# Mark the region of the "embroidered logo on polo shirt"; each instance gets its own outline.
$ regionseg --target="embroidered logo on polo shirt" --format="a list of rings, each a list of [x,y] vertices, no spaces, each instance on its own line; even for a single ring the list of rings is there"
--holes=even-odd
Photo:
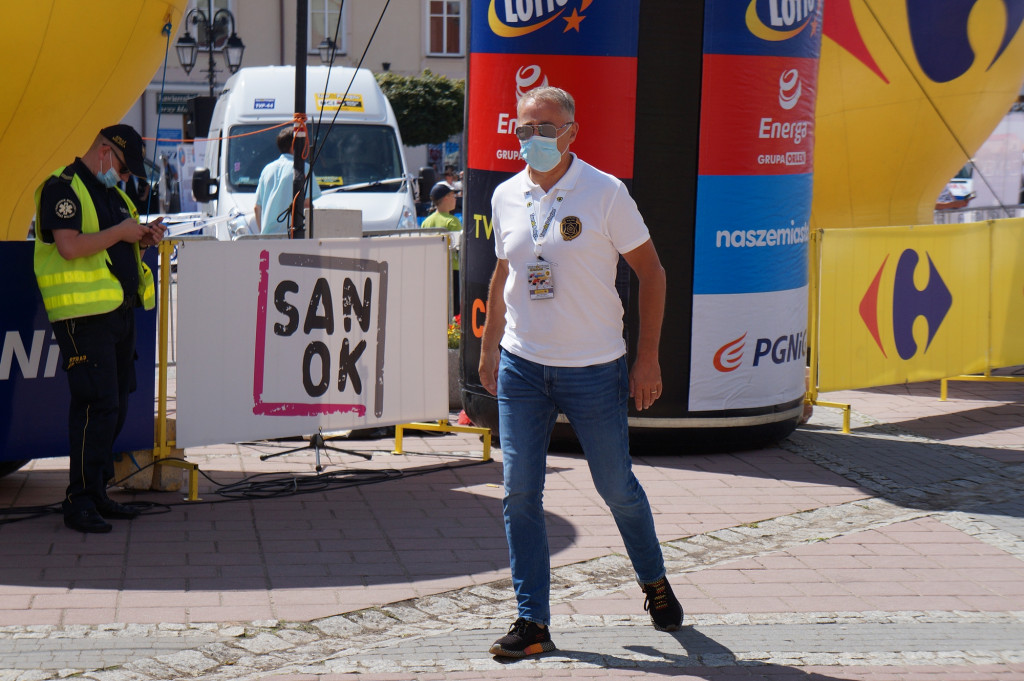
[[[582,230],[582,225],[580,219],[575,216],[567,216],[561,220],[560,227],[560,231],[564,241],[570,241],[579,236]]]
[[[66,219],[74,217],[76,215],[77,209],[74,202],[69,199],[65,198],[58,201],[55,207],[56,214],[59,218]]]

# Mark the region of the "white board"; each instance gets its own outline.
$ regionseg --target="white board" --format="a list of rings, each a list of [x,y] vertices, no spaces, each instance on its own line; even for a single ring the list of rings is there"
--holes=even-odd
[[[309,434],[447,417],[447,256],[445,240],[440,235],[389,239],[285,240],[218,242],[183,242],[178,249],[177,361],[176,372],[177,446],[184,447]]]

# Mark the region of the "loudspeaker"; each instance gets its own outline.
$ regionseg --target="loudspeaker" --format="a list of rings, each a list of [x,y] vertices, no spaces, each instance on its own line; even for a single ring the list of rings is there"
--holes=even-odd
[[[217,98],[208,96],[198,96],[187,100],[188,111],[186,115],[185,126],[185,134],[188,139],[208,137],[214,107]]]

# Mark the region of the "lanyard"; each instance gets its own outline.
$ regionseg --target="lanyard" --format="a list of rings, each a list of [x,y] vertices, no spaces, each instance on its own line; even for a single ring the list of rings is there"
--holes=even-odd
[[[530,191],[524,192],[524,196],[527,202],[527,207],[529,210],[531,226],[531,234],[534,245],[534,253],[537,258],[542,259],[541,254],[542,247],[541,243],[554,219],[559,209],[564,197],[565,190],[559,190],[556,194],[552,207],[542,227],[538,231],[537,219],[534,207],[534,202]]]

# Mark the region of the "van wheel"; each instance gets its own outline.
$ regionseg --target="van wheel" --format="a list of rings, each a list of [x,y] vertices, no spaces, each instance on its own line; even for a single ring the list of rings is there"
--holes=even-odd
[[[0,461],[0,478],[16,471],[28,463],[28,460],[21,460],[19,461]]]

